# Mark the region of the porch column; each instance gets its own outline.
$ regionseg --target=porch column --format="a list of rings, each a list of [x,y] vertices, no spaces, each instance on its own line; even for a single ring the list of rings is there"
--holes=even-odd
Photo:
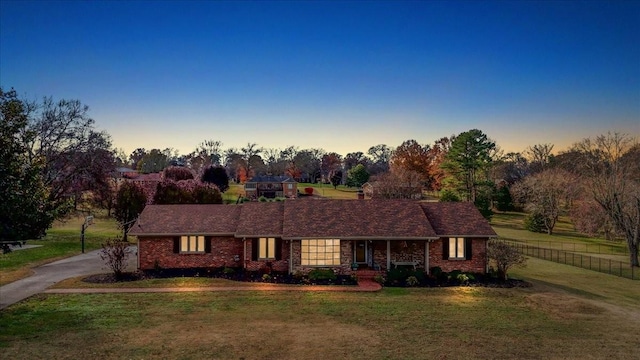
[[[428,275],[429,273],[429,246],[430,240],[426,240],[425,243],[425,271]]]
[[[289,257],[288,262],[289,260],[289,274],[292,274],[293,266],[293,240],[289,240],[290,250]]]
[[[390,270],[391,266],[391,262],[390,251],[391,251],[390,246],[390,240],[387,240],[387,270]]]
[[[243,268],[246,269],[246,263],[247,265],[246,257],[246,253],[247,247],[246,242],[246,238],[243,238],[243,260],[242,258],[243,264]]]

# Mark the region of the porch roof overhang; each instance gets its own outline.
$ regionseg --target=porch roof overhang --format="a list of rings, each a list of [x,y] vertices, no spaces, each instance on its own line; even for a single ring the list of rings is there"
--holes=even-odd
[[[283,237],[284,240],[300,240],[327,239],[352,240],[377,240],[375,241],[384,240],[396,241],[417,240],[436,240],[440,238],[436,237],[394,237],[372,236],[337,236],[315,236],[293,237]]]
[[[469,234],[463,235],[446,234],[438,236],[441,238],[487,238],[485,239],[497,238],[497,235],[485,235]]]
[[[243,239],[250,238],[282,238],[282,234],[249,234],[251,235],[245,234],[246,235],[240,234],[235,234],[234,236],[237,238]]]

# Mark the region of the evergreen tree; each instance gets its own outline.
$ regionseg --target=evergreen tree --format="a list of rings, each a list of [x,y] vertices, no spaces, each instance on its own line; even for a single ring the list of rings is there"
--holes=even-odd
[[[358,164],[347,172],[347,178],[346,185],[350,187],[360,187],[369,180],[370,176],[366,169],[362,164]]]
[[[40,158],[29,161],[27,144],[34,140],[35,134],[27,129],[28,119],[24,102],[18,99],[15,91],[4,92],[0,87],[0,170],[0,233],[0,240],[24,240],[42,237],[53,221],[54,214],[47,202],[47,190],[44,184],[42,176],[43,165]]]
[[[210,166],[205,169],[201,177],[201,181],[204,183],[210,183],[216,185],[222,194],[229,189],[229,178],[227,172],[225,168],[221,166]]]

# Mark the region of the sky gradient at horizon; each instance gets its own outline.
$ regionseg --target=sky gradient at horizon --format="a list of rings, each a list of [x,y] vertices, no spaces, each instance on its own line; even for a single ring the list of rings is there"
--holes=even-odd
[[[123,148],[127,154],[137,148],[176,148],[182,155],[190,152],[205,139],[221,140],[226,147],[240,147],[251,141],[263,147],[278,148],[294,145],[304,148],[319,148],[344,154],[382,143],[394,147],[411,138],[427,145],[440,138],[478,127],[507,151],[521,151],[532,144],[553,143],[558,151],[581,139],[617,130],[640,138],[640,2],[199,2],[89,2],[5,1],[0,2],[0,87],[15,89],[26,98],[78,99],[89,106],[97,127],[110,133],[115,147]]]

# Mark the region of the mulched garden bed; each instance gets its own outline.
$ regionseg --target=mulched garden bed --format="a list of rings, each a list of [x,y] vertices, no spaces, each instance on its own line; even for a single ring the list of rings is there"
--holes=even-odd
[[[116,279],[113,273],[91,275],[81,280],[90,283],[111,283],[133,281],[149,279],[185,277],[198,277],[219,278],[243,282],[254,282],[284,284],[327,285],[357,285],[357,281],[353,277],[345,275],[337,275],[335,279],[321,279],[311,280],[307,277],[303,277],[285,273],[273,272],[269,273],[244,271],[244,269],[218,269],[202,268],[198,269],[172,269],[150,270],[123,273],[121,279]]]
[[[339,274],[335,280],[322,279],[313,281],[305,277],[296,276],[285,273],[271,273],[266,275],[261,272],[249,272],[242,269],[163,269],[161,270],[149,270],[123,273],[121,279],[116,279],[112,273],[91,275],[82,279],[83,282],[103,284],[135,281],[147,279],[183,277],[199,277],[220,278],[242,282],[254,282],[284,284],[329,285],[358,285],[353,277]],[[524,288],[533,286],[529,282],[517,279],[501,280],[494,277],[477,275],[474,280],[463,283],[453,280],[430,277],[424,278],[416,284],[408,285],[405,278],[392,281],[386,281],[384,286],[389,287],[452,287],[456,286],[502,288]]]

